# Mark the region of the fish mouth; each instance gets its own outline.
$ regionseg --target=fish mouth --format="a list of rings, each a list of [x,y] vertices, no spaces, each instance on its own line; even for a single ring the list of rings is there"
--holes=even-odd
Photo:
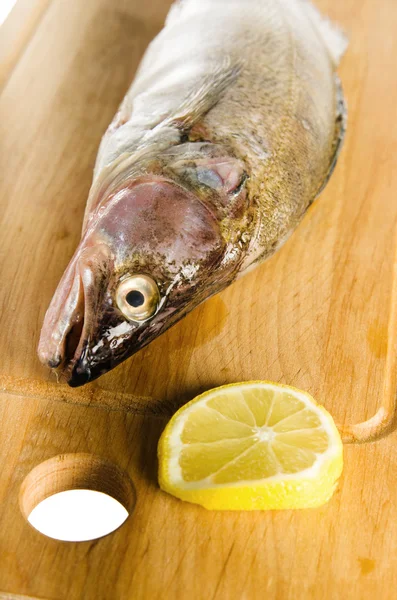
[[[95,321],[95,304],[92,300],[93,290],[84,285],[87,275],[87,267],[83,267],[84,275],[77,266],[75,274],[75,288],[79,287],[78,300],[68,318],[69,324],[62,334],[61,342],[50,358],[48,350],[45,354],[43,362],[57,372],[59,380],[64,380],[70,387],[79,387],[94,380],[112,368],[114,364],[110,357],[101,356],[100,360],[92,352],[92,331]],[[55,329],[51,337],[59,337],[59,332]],[[45,322],[43,329],[42,339],[45,334]],[[45,338],[41,342],[41,346],[46,343]],[[39,352],[40,359],[44,352]]]
[[[76,253],[60,282],[45,316],[38,348],[39,360],[56,372],[60,380],[65,380],[74,387],[85,384],[92,379],[87,358],[90,351],[91,335],[96,315],[96,311],[98,283],[94,279],[94,270],[87,257],[87,253],[80,256]],[[84,373],[80,366],[84,362]]]
[[[79,321],[73,325],[67,335],[66,342],[64,360],[62,366],[62,377],[66,379],[67,383],[72,387],[77,387],[83,385],[91,380],[91,374],[89,369],[79,369],[79,364],[83,361],[89,350],[89,342],[86,335],[84,326],[86,320],[84,316]]]
[[[42,363],[47,365],[58,373],[62,379],[68,377],[78,359],[86,342],[86,306],[83,279],[81,275],[78,261],[75,261],[68,269],[60,283],[50,306],[46,314],[41,334],[38,350],[39,357]]]

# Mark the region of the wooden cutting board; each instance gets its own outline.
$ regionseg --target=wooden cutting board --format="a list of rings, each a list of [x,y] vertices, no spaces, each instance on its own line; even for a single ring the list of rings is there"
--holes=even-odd
[[[177,407],[204,389],[239,380],[270,378],[308,390],[331,411],[350,441],[369,429],[350,427],[379,414],[375,425],[389,420],[390,414],[376,412],[382,404],[389,410],[395,398],[397,342],[395,276],[397,172],[394,167],[397,139],[395,58],[397,51],[397,5],[394,0],[343,0],[317,0],[317,5],[347,30],[352,41],[340,70],[349,106],[348,136],[338,167],[325,192],[309,211],[296,233],[275,257],[191,313],[187,318],[111,373],[82,389],[71,390],[39,364],[35,352],[43,316],[57,283],[78,242],[82,218],[98,144],[129,85],[148,42],[161,28],[171,0],[35,0],[28,27],[7,29],[15,51],[0,46],[2,92],[0,98],[0,357],[0,598],[29,597],[68,600],[175,599],[338,599],[393,598],[397,577],[396,434],[392,433],[373,445],[346,445],[344,477],[330,504],[318,510],[276,513],[213,513],[180,502],[159,491],[156,481],[156,444],[163,426]],[[88,453],[103,457],[127,472],[136,487],[136,506],[127,522],[117,532],[95,542],[69,543],[47,539],[28,525],[18,506],[21,484],[32,468],[47,459],[66,453]]]

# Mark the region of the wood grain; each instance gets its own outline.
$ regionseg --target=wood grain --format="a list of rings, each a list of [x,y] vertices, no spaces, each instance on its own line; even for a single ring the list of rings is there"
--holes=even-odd
[[[392,0],[317,1],[318,5],[349,32],[351,43],[340,70],[349,105],[348,137],[337,169],[327,188],[285,247],[270,261],[194,311],[186,319],[113,372],[81,390],[69,390],[38,363],[35,351],[43,316],[56,285],[77,244],[96,151],[102,135],[125,92],[148,42],[161,27],[171,0],[52,0],[10,73],[0,98],[0,353],[0,457],[0,589],[6,599],[10,594],[59,600],[152,598],[287,599],[392,598],[396,580],[397,539],[395,433],[374,445],[346,448],[346,466],[342,484],[330,505],[314,511],[259,514],[213,514],[194,506],[185,505],[159,491],[156,482],[156,444],[165,420],[176,407],[204,389],[232,381],[265,378],[298,386],[320,399],[343,426],[364,420],[395,398],[397,341],[395,260],[397,211],[397,173],[393,165],[397,142],[395,57],[397,49],[397,4]],[[137,503],[131,518],[115,533],[94,543],[68,544],[46,539],[28,526],[17,504],[21,484],[32,468],[55,455],[73,452],[99,455],[127,472],[137,489]]]
[[[21,55],[28,45],[31,37],[37,27],[49,4],[50,0],[17,0],[9,15],[1,26],[0,34],[0,90],[1,90]]]

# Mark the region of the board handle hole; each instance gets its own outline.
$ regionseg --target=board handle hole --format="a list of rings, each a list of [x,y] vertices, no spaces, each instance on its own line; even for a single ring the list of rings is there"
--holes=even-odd
[[[86,541],[99,538],[112,532],[122,525],[134,509],[136,496],[134,487],[128,475],[113,463],[96,455],[84,453],[74,453],[55,456],[37,465],[25,478],[20,489],[19,502],[22,513],[32,526],[46,536],[63,541]]]

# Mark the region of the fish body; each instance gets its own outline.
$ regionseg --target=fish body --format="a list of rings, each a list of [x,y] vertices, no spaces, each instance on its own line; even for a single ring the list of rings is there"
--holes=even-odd
[[[333,169],[345,130],[345,110],[336,68],[346,46],[345,37],[306,0],[181,0],[172,7],[165,26],[148,48],[136,77],[100,144],[85,215],[81,242],[61,281],[45,317],[39,348],[40,360],[51,367],[62,370],[71,386],[81,385],[105,373],[158,336],[195,307],[273,254],[294,230],[311,203],[325,185]]]

